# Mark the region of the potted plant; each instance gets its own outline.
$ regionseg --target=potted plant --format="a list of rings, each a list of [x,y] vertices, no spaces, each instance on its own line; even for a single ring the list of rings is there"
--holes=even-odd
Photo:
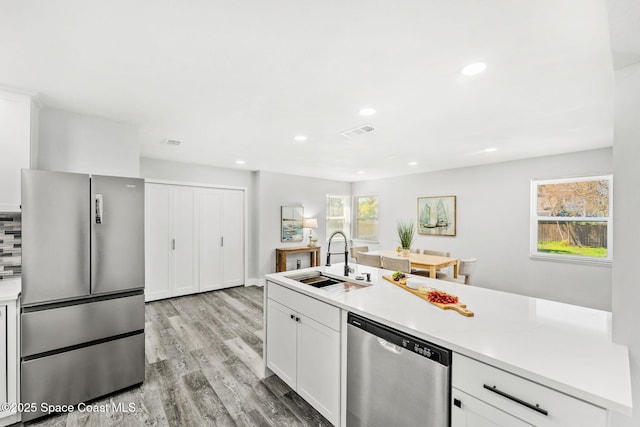
[[[415,232],[415,223],[411,220],[401,220],[397,222],[397,230],[403,254],[403,256],[408,256],[411,247]]]

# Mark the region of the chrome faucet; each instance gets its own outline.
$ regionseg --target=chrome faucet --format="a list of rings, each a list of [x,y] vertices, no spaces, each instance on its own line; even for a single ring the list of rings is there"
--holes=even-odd
[[[336,234],[342,235],[345,241],[345,253],[344,251],[345,259],[344,272],[344,276],[348,276],[350,271],[354,271],[349,268],[348,261],[349,254],[348,253],[348,243],[346,235],[341,231],[334,231],[330,237],[328,242],[327,253],[327,257],[326,266],[331,266],[331,256],[332,254],[330,250],[332,240]],[[337,255],[340,253],[334,253]]]

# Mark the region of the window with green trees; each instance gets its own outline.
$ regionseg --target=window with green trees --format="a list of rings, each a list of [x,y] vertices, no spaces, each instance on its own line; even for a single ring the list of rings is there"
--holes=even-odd
[[[378,241],[378,196],[356,196],[354,199],[354,211],[355,215],[354,224],[354,239],[366,241]]]
[[[563,179],[541,180],[532,180],[532,204],[531,255],[563,259],[587,259],[607,262],[612,260],[612,175]]]

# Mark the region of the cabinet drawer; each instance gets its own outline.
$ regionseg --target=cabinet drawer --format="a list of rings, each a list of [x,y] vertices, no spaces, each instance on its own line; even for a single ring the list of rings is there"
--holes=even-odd
[[[502,370],[458,354],[454,353],[452,368],[452,386],[467,393],[525,421],[541,427],[549,426],[580,427],[586,426],[606,426],[606,410]],[[527,407],[526,404],[531,404],[534,408]],[[546,415],[538,411],[547,411]]]
[[[276,301],[336,331],[340,331],[340,309],[310,297],[276,284],[272,282],[268,282],[267,287],[267,297]]]
[[[37,403],[37,412],[23,412],[21,421],[26,421],[42,416],[41,403],[52,405],[76,404],[94,399],[100,396],[143,382],[145,375],[145,347],[144,332],[131,336],[40,358],[21,362],[21,401],[27,403]]]
[[[21,356],[25,357],[45,352],[144,329],[144,295],[139,294],[131,296],[116,298],[37,311],[27,312],[22,313],[22,347]]]

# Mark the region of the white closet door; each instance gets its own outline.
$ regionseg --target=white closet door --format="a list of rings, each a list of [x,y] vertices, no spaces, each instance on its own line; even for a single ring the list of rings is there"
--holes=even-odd
[[[149,301],[171,297],[171,241],[172,237],[170,227],[170,186],[146,183],[145,192],[145,301]]]
[[[195,194],[197,190],[190,187],[175,186],[174,195],[174,227],[173,234],[175,241],[173,245],[174,257],[174,288],[173,295],[176,296],[190,294],[198,292],[199,288],[198,284],[197,263],[196,255],[198,250],[197,246],[195,214],[196,208],[195,204],[196,200]]]
[[[244,192],[236,190],[224,190],[223,219],[223,235],[224,239],[223,252],[223,282],[225,287],[236,286],[244,284],[244,220],[245,216],[244,207]]]
[[[222,210],[223,196],[219,191],[206,189],[201,189],[199,192],[199,243],[200,291],[206,291],[218,289],[224,287],[223,281],[222,248]]]

